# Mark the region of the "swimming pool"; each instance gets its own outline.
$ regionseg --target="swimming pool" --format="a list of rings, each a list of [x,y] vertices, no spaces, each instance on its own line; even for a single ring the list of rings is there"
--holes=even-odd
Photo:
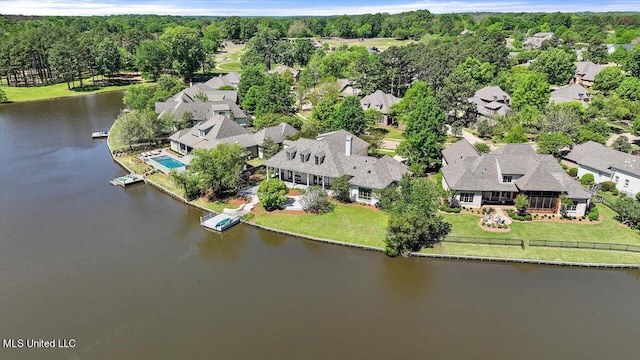
[[[167,167],[165,168],[171,169],[185,167],[185,164],[173,158],[166,155],[162,155],[160,156],[154,157],[150,158],[150,159],[155,161],[161,165]]]

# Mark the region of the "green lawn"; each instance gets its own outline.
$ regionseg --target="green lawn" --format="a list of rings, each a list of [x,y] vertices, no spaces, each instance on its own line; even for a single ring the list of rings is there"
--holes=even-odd
[[[479,245],[452,243],[444,243],[435,246],[433,249],[425,249],[421,252],[430,253],[445,254],[509,258],[547,260],[552,261],[559,260],[569,262],[577,262],[623,264],[640,264],[640,254],[636,253],[612,251],[567,249],[535,247],[528,247],[524,251],[520,247],[512,246],[484,245]]]
[[[404,140],[404,133],[400,130],[396,128],[392,127],[382,127],[384,128],[380,128],[384,133],[384,138],[387,139],[400,141]]]
[[[215,57],[216,65],[216,69],[225,72],[242,72],[242,66],[240,62],[240,57],[244,51],[245,45],[243,44],[234,44],[230,42],[227,42],[227,46],[221,51],[217,53]]]
[[[39,100],[67,97],[80,96],[104,92],[120,90],[126,89],[129,85],[107,86],[101,88],[97,90],[89,91],[78,91],[68,90],[66,82],[52,85],[32,87],[16,87],[0,86],[0,88],[6,92],[7,97],[10,102],[19,102]],[[143,83],[146,86],[153,86],[157,84],[151,82]],[[86,80],[88,84],[90,81]]]
[[[569,223],[558,223],[543,221],[521,222],[514,222],[510,225],[511,231],[507,233],[493,233],[482,230],[477,224],[480,219],[479,215],[461,214],[442,214],[446,221],[452,224],[452,235],[509,238],[519,238],[527,240],[534,239],[615,243],[640,245],[640,236],[637,232],[619,224],[614,218],[615,212],[601,204],[597,204],[599,211],[603,216],[603,221],[598,224],[590,224],[587,218],[581,222]]]
[[[146,177],[148,178],[146,179],[171,192],[180,196],[184,198],[185,194],[183,189],[176,186],[173,181],[169,176],[161,172],[157,172],[153,174]]]
[[[215,201],[217,202],[206,202],[201,199],[197,199],[190,202],[191,203],[219,213],[220,213],[226,208],[232,209],[237,207],[231,205],[227,203],[221,202]]]
[[[377,47],[381,52],[385,50],[391,46],[400,46],[405,45],[417,42],[413,40],[397,40],[393,38],[379,38],[365,39],[362,41],[358,38],[354,39],[332,38],[327,40],[323,40],[323,42],[328,44],[333,47],[338,47],[342,45],[355,46],[364,46],[368,48],[373,47]]]
[[[257,224],[276,229],[322,238],[370,246],[383,247],[383,243],[388,216],[384,213],[361,207],[337,204],[333,212],[321,215],[307,214],[303,212],[299,214],[284,213],[276,211],[270,213],[266,212],[259,212],[252,221]]]
[[[120,156],[116,158],[119,161],[127,168],[131,171],[138,174],[142,174],[151,169],[151,167],[143,162],[135,155],[127,155],[123,156]]]

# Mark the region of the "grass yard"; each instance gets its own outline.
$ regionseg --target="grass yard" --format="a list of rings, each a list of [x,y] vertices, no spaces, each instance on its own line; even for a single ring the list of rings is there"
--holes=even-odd
[[[126,155],[117,157],[117,160],[123,163],[129,170],[138,174],[142,174],[151,169],[151,167],[143,162],[135,155]]]
[[[176,186],[173,181],[169,176],[165,174],[160,172],[155,173],[150,175],[146,177],[146,179],[163,188],[168,191],[180,196],[184,198],[185,194],[184,190]]]
[[[322,238],[370,246],[383,247],[383,243],[388,217],[385,213],[357,206],[337,204],[333,212],[321,215],[309,214],[302,212],[298,214],[289,212],[285,213],[279,211],[267,212],[260,209],[252,221],[257,224],[276,229]]]
[[[432,249],[425,249],[421,252],[429,253],[495,257],[544,260],[556,261],[597,263],[634,264],[640,264],[640,254],[636,253],[612,251],[573,249],[550,248],[538,247],[527,247],[525,251],[519,247],[513,246],[481,245],[450,243],[445,243],[436,246]]]
[[[191,203],[205,208],[211,210],[215,212],[222,213],[223,209],[227,208],[232,209],[238,207],[227,203],[221,202],[215,201],[217,202],[206,202],[202,199],[198,199],[190,202]]]
[[[242,72],[242,66],[240,62],[240,58],[245,48],[245,44],[234,44],[230,41],[226,43],[226,47],[215,55],[216,69],[226,73],[231,72]]]
[[[480,218],[476,215],[464,214],[442,214],[446,221],[452,224],[453,228],[451,235],[505,238],[520,238],[526,240],[532,239],[574,241],[632,244],[640,245],[640,236],[637,232],[619,224],[614,218],[615,212],[604,205],[598,204],[598,209],[604,220],[598,224],[590,224],[588,220],[574,223],[559,223],[543,221],[521,222],[514,222],[510,225],[511,231],[507,233],[495,233],[482,230],[477,224]]]
[[[378,38],[364,39],[362,40],[358,38],[354,39],[331,38],[329,39],[322,39],[322,43],[327,43],[331,46],[336,48],[342,45],[355,46],[364,46],[368,48],[373,47],[377,47],[381,52],[392,46],[400,46],[405,45],[417,42],[413,40],[397,40],[393,38]]]
[[[404,132],[394,127],[380,127],[380,128],[384,133],[384,138],[387,139],[393,140],[400,141],[404,140]]]
[[[106,86],[96,90],[90,91],[78,91],[68,90],[66,82],[52,85],[32,87],[16,87],[0,86],[0,89],[4,90],[10,102],[20,102],[29,101],[50,99],[66,97],[80,96],[111,91],[122,90],[126,89],[130,85]],[[142,83],[146,86],[153,86],[157,84],[152,82]],[[87,83],[90,84],[90,82],[87,78]]]

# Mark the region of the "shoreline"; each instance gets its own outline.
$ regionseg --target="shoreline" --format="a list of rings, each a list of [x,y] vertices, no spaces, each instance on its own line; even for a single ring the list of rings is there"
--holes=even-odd
[[[150,84],[148,86],[156,86],[156,84],[152,82],[141,82],[137,84],[104,86],[106,88],[85,92],[75,92],[72,90],[65,90],[71,92],[63,95],[56,95],[39,98],[29,98],[22,100],[14,100],[7,93],[8,101],[4,103],[0,103],[0,106],[4,105],[35,102],[40,101],[48,101],[67,98],[80,97],[126,90],[129,86],[143,84]],[[20,89],[20,91],[28,92],[28,90],[39,89],[61,85],[59,84],[55,84],[51,85],[30,87],[9,87],[4,84],[1,88],[7,92],[7,89]]]
[[[409,256],[447,260],[484,262],[518,264],[541,265],[553,266],[595,268],[602,269],[640,269],[640,264],[636,265],[632,264],[597,263],[558,261],[535,259],[525,259],[493,257],[466,255],[438,254],[415,252],[411,252]],[[300,239],[341,246],[355,248],[368,251],[380,252],[384,252],[383,248],[310,236],[272,228],[254,223],[250,221],[241,220],[241,223],[251,226],[255,228]],[[144,182],[184,204],[188,205],[207,212],[216,212],[186,200],[181,196],[172,192],[158,184],[144,177]],[[112,151],[107,137],[107,146],[112,159],[120,166],[127,171],[132,172],[127,166],[116,158]],[[111,130],[114,125],[112,125],[109,131],[109,136],[111,136]]]

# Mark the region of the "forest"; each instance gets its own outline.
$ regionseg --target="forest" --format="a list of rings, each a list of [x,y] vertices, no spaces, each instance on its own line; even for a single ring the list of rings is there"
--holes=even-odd
[[[640,36],[640,14],[634,13],[570,14],[560,13],[484,14],[431,14],[427,9],[397,14],[370,14],[351,16],[277,18],[269,17],[187,17],[144,15],[73,17],[31,17],[0,15],[0,32],[4,40],[0,43],[0,84],[11,86],[29,86],[65,82],[71,87],[84,87],[83,80],[88,77],[110,80],[120,72],[138,71],[155,80],[161,73],[172,72],[190,81],[196,73],[214,72],[214,53],[227,41],[245,44],[261,32],[267,33],[266,42],[260,44],[254,41],[258,47],[275,49],[281,58],[267,56],[266,66],[270,68],[272,62],[306,65],[314,49],[309,41],[288,41],[292,39],[328,37],[355,38],[386,37],[400,39],[412,39],[423,43],[432,40],[445,48],[464,30],[479,31],[490,37],[501,38],[512,37],[516,48],[527,35],[539,32],[552,32],[570,45],[575,43],[602,44],[626,44]],[[256,62],[255,57],[245,62]]]

